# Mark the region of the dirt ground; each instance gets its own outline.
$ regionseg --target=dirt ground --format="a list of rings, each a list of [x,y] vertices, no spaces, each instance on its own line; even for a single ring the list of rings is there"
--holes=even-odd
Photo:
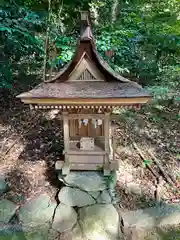
[[[179,106],[168,107],[161,110],[148,106],[145,110],[141,110],[137,112],[127,112],[116,121],[116,138],[117,144],[116,153],[116,157],[120,167],[117,173],[117,184],[116,188],[119,199],[119,208],[132,210],[154,205],[160,200],[167,203],[174,202],[180,202],[180,157],[179,153],[180,147],[180,137]],[[6,174],[10,188],[8,192],[3,196],[18,204],[23,204],[27,199],[40,192],[49,192],[54,198],[60,185],[54,170],[54,164],[56,160],[60,159],[63,147],[61,123],[56,117],[57,111],[46,112],[30,111],[29,107],[24,105],[17,99],[12,98],[0,106],[0,172]],[[146,152],[150,149],[160,162],[165,172],[171,175],[174,180],[173,184],[170,186],[165,179],[154,162]],[[138,151],[133,147],[135,142],[143,152],[146,159],[143,160]],[[149,165],[157,174],[161,178],[160,184],[146,165]],[[157,189],[157,184],[160,189],[160,193],[156,197]]]

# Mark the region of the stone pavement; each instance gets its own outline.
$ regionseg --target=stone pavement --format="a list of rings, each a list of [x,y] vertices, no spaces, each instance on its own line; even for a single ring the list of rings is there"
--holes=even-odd
[[[68,236],[65,240],[116,240],[120,239],[143,240],[163,240],[157,235],[150,234],[151,239],[146,235],[155,228],[160,228],[175,226],[180,224],[180,205],[171,204],[161,204],[156,207],[133,211],[117,210],[117,201],[115,189],[116,179],[116,174],[114,173],[109,177],[104,177],[102,173],[91,171],[93,172],[70,172],[67,176],[63,176],[59,173],[58,177],[64,186],[60,190],[58,196],[60,202],[57,202],[45,193],[33,197],[22,206],[19,206],[8,200],[3,198],[3,194],[8,190],[5,179],[1,177],[0,182],[1,189],[0,210],[0,240],[53,240],[57,239],[62,240],[58,236],[64,233]],[[124,229],[124,235],[121,230]]]

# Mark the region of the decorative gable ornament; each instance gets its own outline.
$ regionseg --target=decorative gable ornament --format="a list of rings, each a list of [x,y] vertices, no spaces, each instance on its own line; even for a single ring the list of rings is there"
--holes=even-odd
[[[86,53],[84,51],[84,53],[79,61],[76,66],[70,74],[69,77],[69,81],[83,80],[84,81],[90,80],[91,81],[96,80],[98,81],[105,80],[105,78],[97,67],[92,60],[88,57]]]
[[[93,74],[87,69],[84,70],[84,71],[77,80],[86,80],[84,79],[89,80],[97,80],[97,78],[93,76]]]

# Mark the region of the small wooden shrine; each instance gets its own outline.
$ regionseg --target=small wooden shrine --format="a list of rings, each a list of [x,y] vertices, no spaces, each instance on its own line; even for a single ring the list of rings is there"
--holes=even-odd
[[[150,95],[139,85],[115,73],[102,58],[98,55],[92,33],[88,15],[88,12],[81,12],[81,30],[76,51],[71,61],[53,78],[42,83],[30,91],[23,93],[18,96],[25,104],[30,104],[33,109],[59,109],[62,115],[64,132],[64,160],[56,162],[56,169],[62,169],[63,174],[67,174],[71,170],[96,170],[103,169],[105,176],[119,167],[115,158],[113,150],[115,145],[112,131],[111,130],[111,116],[114,108],[139,108],[141,104],[145,103],[150,99]]]

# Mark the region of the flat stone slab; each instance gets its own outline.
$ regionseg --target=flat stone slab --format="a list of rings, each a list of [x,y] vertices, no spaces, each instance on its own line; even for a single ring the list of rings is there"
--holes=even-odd
[[[78,222],[74,228],[73,227],[72,234],[72,240],[83,240],[82,233],[79,223]]]
[[[23,228],[25,231],[29,228],[31,231],[31,228],[37,227],[50,223],[52,220],[52,216],[53,218],[54,211],[57,205],[55,202],[51,202],[50,198],[51,197],[46,194],[41,194],[41,195],[34,197],[27,202],[24,206],[20,208],[19,214],[19,218],[22,223],[23,227]]]
[[[100,195],[100,191],[89,191],[88,194],[90,194],[94,199],[98,199],[96,198]]]
[[[104,204],[110,204],[112,200],[108,190],[104,190],[97,199],[97,202],[101,204],[101,203]]]
[[[108,188],[107,187],[106,182],[102,173],[93,171],[83,171],[79,172],[76,171],[72,172],[71,172],[64,178],[61,177],[63,176],[59,176],[60,181],[61,180],[63,179],[63,182],[67,185],[74,187],[76,187],[82,190],[89,191],[101,191]]]
[[[5,199],[1,200],[0,201],[0,222],[5,223],[3,224],[8,223],[15,213],[18,207],[17,205],[10,201]]]
[[[49,229],[47,237],[47,240],[58,240],[59,238],[59,233],[53,229],[51,229],[53,228]],[[44,239],[46,240],[46,238]]]
[[[96,203],[94,199],[87,193],[76,188],[64,187],[63,187],[60,192],[58,196],[60,201],[61,202],[66,205],[71,206],[76,206],[81,207],[94,204]]]
[[[55,213],[54,220],[52,226],[53,229],[59,232],[64,232],[72,229],[75,225],[77,221],[77,214],[73,208],[69,206],[65,205],[61,203],[60,203],[57,208]]]
[[[87,206],[89,207],[84,207],[79,210],[80,222],[84,237],[89,240],[101,239],[106,240],[114,240],[118,239],[119,231],[119,216],[116,210],[113,205],[109,204],[102,205],[100,204],[95,204],[97,205]]]
[[[135,211],[123,212],[122,210],[122,216],[124,223],[125,228],[134,228],[132,227],[139,229],[151,229],[155,227],[161,227],[171,225],[176,225],[180,224],[180,204],[163,204],[162,206],[158,206],[153,208],[149,208]]]

